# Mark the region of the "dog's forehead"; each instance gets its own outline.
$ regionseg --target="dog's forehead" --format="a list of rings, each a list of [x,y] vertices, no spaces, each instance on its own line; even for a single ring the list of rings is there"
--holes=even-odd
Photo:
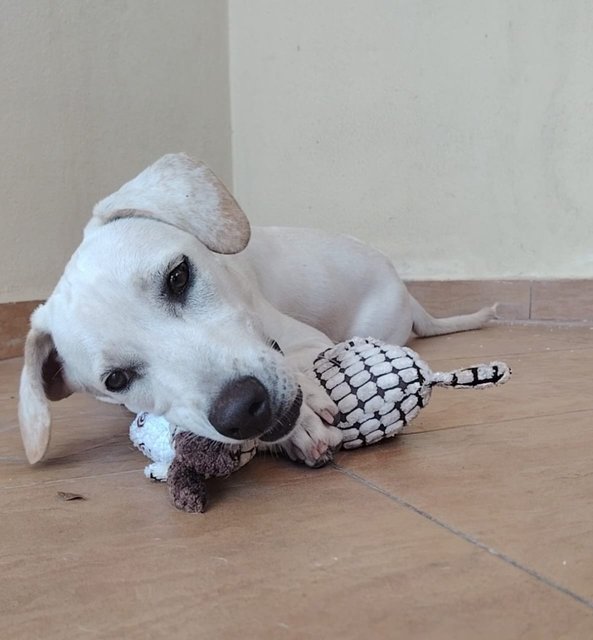
[[[70,259],[50,298],[60,298],[62,307],[67,300],[70,305],[76,305],[78,300],[84,298],[90,289],[102,297],[123,290],[127,297],[142,289],[142,282],[153,279],[163,272],[173,261],[186,254],[206,260],[209,252],[199,241],[189,234],[166,224],[151,220],[134,218],[117,220],[89,232]]]
[[[122,219],[98,228],[87,235],[70,260],[63,274],[45,306],[43,314],[54,336],[57,346],[66,349],[75,344],[89,353],[96,352],[93,342],[104,344],[107,335],[116,343],[120,343],[120,331],[129,336],[129,322],[141,327],[150,306],[150,297],[146,295],[146,286],[157,286],[157,278],[166,274],[165,268],[176,258],[186,253],[196,254],[202,246],[190,235],[165,224],[143,219]]]
[[[81,277],[93,280],[113,272],[117,273],[118,277],[126,273],[145,272],[161,266],[179,254],[200,248],[200,243],[191,235],[170,225],[149,219],[137,218],[122,218],[94,229],[87,235],[72,257],[66,269],[65,274],[69,272],[71,277]]]

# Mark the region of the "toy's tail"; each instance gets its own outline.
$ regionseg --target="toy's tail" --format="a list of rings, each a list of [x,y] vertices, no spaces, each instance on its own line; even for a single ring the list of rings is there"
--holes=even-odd
[[[507,364],[502,362],[492,362],[488,364],[481,364],[466,368],[456,370],[449,372],[436,372],[432,374],[431,386],[484,389],[496,385],[504,384],[511,377],[511,371]]]

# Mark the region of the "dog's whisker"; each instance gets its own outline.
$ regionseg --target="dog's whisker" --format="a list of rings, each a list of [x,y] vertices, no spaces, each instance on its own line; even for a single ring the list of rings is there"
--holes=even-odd
[[[55,372],[52,378],[52,380],[55,380],[61,377],[64,370],[64,366],[62,364]]]

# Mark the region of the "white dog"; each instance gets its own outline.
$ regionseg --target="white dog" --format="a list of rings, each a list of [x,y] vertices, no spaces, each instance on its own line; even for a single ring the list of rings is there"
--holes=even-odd
[[[105,401],[123,404],[133,412],[145,411],[162,416],[177,426],[216,440],[234,442],[252,438],[282,446],[291,457],[313,466],[325,462],[340,436],[331,424],[338,408],[306,373],[317,354],[331,344],[360,334],[404,345],[413,330],[419,337],[478,328],[494,315],[489,307],[474,314],[434,320],[407,291],[387,257],[352,238],[299,228],[250,228],[247,218],[217,178],[203,165],[182,154],[165,156],[95,207],[82,241],[49,299],[32,314],[21,381],[19,415],[24,446],[31,464],[43,459],[50,440],[49,400],[60,400],[75,391],[86,391]]]

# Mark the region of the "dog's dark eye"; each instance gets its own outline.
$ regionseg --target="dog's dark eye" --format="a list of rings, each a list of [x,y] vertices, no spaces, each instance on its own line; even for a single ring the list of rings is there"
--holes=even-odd
[[[114,392],[118,392],[123,390],[129,385],[131,378],[130,374],[126,371],[121,369],[116,369],[109,374],[105,380],[105,386],[109,391]]]
[[[190,272],[187,258],[184,258],[182,262],[178,265],[168,274],[167,281],[167,288],[171,295],[175,297],[180,297],[185,291],[189,283],[190,277]]]

